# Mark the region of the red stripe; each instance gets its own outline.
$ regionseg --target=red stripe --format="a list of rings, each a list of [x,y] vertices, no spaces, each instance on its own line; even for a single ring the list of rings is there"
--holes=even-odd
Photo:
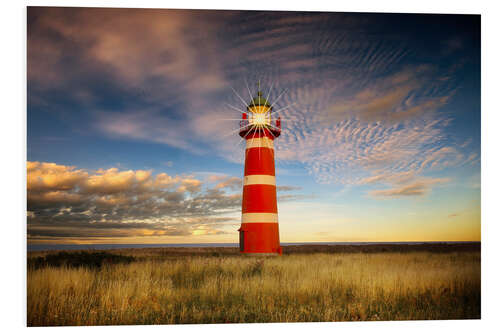
[[[242,223],[240,230],[244,232],[244,246],[243,253],[271,253],[275,252],[278,253],[280,248],[279,232],[278,223]]]
[[[277,213],[276,187],[272,185],[255,184],[253,185],[247,185],[243,187],[242,208],[242,213]]]
[[[245,176],[252,175],[275,175],[274,154],[274,149],[259,147],[261,148],[250,148],[246,150],[245,167],[244,174]]]

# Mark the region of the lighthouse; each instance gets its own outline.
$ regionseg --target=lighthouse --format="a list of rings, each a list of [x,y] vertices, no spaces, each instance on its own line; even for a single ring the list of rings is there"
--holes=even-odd
[[[273,107],[262,95],[262,91],[258,91],[256,96],[251,100],[242,116],[239,135],[246,140],[242,204],[242,211],[241,226],[239,230],[240,252],[245,254],[264,255],[281,255],[282,251],[279,238],[279,233],[274,156],[274,140],[281,135],[281,118],[273,119]]]

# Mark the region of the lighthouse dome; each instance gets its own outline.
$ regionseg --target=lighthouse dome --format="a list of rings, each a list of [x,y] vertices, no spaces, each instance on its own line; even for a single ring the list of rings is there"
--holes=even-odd
[[[252,99],[248,106],[248,108],[250,108],[254,106],[264,106],[271,107],[271,104],[262,96],[262,92],[258,90],[257,95],[257,96]]]

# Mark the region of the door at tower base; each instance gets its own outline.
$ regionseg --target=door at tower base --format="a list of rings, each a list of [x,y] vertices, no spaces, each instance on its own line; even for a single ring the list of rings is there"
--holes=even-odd
[[[240,234],[240,252],[248,254],[281,254],[282,252],[279,239],[279,230],[278,223],[243,223],[239,230]]]

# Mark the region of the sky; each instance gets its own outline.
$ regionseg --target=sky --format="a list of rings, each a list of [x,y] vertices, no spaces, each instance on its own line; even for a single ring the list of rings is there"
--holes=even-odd
[[[240,112],[257,89],[257,81],[282,118],[282,134],[275,143],[280,238],[282,242],[389,241],[480,241],[480,119],[480,15],[454,15],[285,12],[28,7],[27,24],[27,231],[28,243],[237,243],[240,223],[244,144],[238,135]]]

